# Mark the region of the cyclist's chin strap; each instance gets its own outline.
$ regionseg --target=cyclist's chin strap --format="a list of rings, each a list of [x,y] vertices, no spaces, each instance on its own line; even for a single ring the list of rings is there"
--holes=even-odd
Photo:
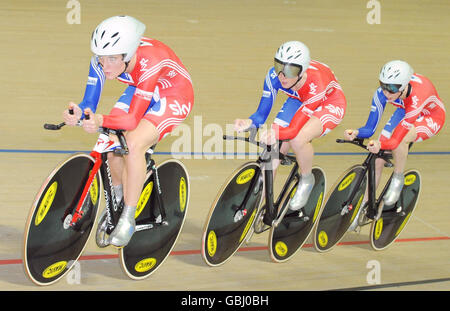
[[[125,73],[127,69],[130,62],[130,61],[126,62],[123,63],[125,63],[125,67],[123,71],[119,76]]]
[[[293,88],[301,79],[303,77],[299,75],[297,80],[293,85],[288,88],[289,89]]]

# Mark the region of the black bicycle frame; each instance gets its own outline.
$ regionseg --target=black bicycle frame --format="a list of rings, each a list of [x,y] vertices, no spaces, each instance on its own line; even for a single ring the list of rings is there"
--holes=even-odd
[[[288,187],[296,175],[299,180],[298,171],[299,166],[295,157],[283,154],[279,152],[281,145],[284,141],[278,141],[278,148],[276,153],[281,161],[294,162],[294,166],[291,171],[275,203],[273,199],[273,170],[272,163],[274,151],[272,150],[272,146],[255,141],[255,137],[258,129],[252,127],[247,131],[251,131],[249,137],[223,136],[223,140],[242,140],[264,148],[263,152],[259,156],[256,162],[264,167],[265,196],[266,206],[266,211],[263,222],[271,226],[273,221],[277,216],[278,208],[283,198],[288,190]],[[241,210],[245,207],[250,196],[254,188],[255,183],[257,183],[259,179],[259,173],[253,180],[253,184],[249,187],[249,191],[247,192],[241,205],[236,212]]]
[[[116,196],[113,186],[107,153],[102,153],[101,157],[102,161],[102,165],[100,166],[105,198],[105,206],[109,221],[107,224],[107,233],[111,233],[118,221],[120,217],[124,202],[123,197],[120,203],[117,203]],[[155,162],[147,152],[145,156],[147,164],[147,172],[152,171],[155,177],[156,190],[156,198],[161,216],[161,223],[166,222],[166,213],[163,205],[162,194],[159,178]],[[122,130],[112,131],[106,130],[106,132],[117,135],[122,148],[114,150],[114,153],[122,155],[126,155],[128,152],[128,148]],[[156,225],[157,223],[146,220],[136,223],[139,225],[145,224],[145,225],[149,224]],[[151,214],[150,209],[149,212]]]
[[[378,207],[390,183],[392,176],[389,179],[380,195],[377,201],[376,196],[376,175],[375,162],[377,158],[381,158],[391,165],[390,159],[391,155],[385,153],[385,150],[381,150],[376,154],[369,152],[366,158],[362,165],[363,167],[363,174],[360,174],[358,178],[355,182],[355,186],[350,194],[348,199],[344,202],[342,204],[341,208],[343,209],[351,203],[359,189],[360,186],[363,181],[367,173],[368,177],[368,199],[367,201],[368,207],[366,216],[372,220],[376,216],[378,211],[377,207]],[[337,139],[336,142],[341,143],[351,143],[366,149],[366,147],[361,139],[356,139],[353,141],[348,141]]]
[[[280,160],[280,166],[283,161],[293,162],[294,164],[288,176],[275,203],[273,197],[273,169],[272,164],[273,156],[272,158],[273,152],[271,152],[271,146],[267,146],[266,150],[262,153],[257,162],[263,163],[266,167],[264,171],[265,175],[265,185],[266,183],[265,191],[266,213],[263,220],[265,224],[271,226],[273,221],[277,217],[278,209],[280,205],[282,200],[289,189],[288,188],[291,183],[295,178],[299,179],[299,175],[298,170],[299,166],[297,162],[295,157],[276,152]],[[281,145],[283,141],[279,141],[278,150],[280,150]]]

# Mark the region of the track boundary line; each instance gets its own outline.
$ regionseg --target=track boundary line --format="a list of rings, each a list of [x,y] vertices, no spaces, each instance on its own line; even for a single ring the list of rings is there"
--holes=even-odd
[[[446,240],[450,240],[450,237],[446,236],[440,236],[436,237],[412,238],[397,239],[394,243],[415,242],[440,241]],[[106,254],[102,255],[82,255],[79,259],[79,261],[100,260],[115,259],[119,258],[118,254]],[[201,254],[201,250],[182,250],[178,251],[172,251],[169,256],[175,256],[192,255]],[[259,251],[266,250],[269,248],[266,246],[257,246],[251,247],[243,247],[238,250],[238,252],[255,251]],[[23,263],[23,259],[8,259],[4,260],[0,260],[0,266],[19,264]],[[338,243],[337,246],[354,245],[369,244],[371,241],[348,241]],[[306,244],[301,248],[311,248],[314,246],[311,244]]]

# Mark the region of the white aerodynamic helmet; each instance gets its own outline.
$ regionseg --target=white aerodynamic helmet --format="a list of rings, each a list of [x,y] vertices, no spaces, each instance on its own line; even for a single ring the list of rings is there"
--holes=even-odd
[[[275,70],[278,75],[281,71],[287,78],[301,77],[306,70],[309,66],[310,62],[310,52],[307,46],[301,42],[297,41],[290,41],[284,43],[280,46],[275,54]]]
[[[136,51],[140,43],[140,40],[146,28],[145,24],[130,16],[115,16],[107,19],[100,23],[93,32],[91,38],[91,49],[93,53],[100,56],[111,55],[124,54],[124,61],[129,62]]]
[[[414,72],[412,67],[407,63],[403,61],[399,60],[394,60],[385,64],[382,68],[379,75],[380,85],[383,90],[387,90],[388,92],[395,93],[404,90],[408,84]]]

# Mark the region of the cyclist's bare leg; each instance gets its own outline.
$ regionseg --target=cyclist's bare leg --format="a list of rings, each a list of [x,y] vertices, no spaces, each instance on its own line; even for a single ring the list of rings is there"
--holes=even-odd
[[[159,134],[155,126],[149,121],[142,119],[136,128],[126,133],[126,138],[129,150],[129,154],[124,156],[125,163],[122,177],[124,193],[124,207],[120,218],[116,228],[111,234],[111,244],[118,246],[125,246],[131,238],[135,230],[135,222],[134,217],[137,205],[146,176],[146,165],[145,154],[149,147],[158,142]]]
[[[290,141],[290,145],[296,155],[297,160],[301,170],[301,175],[302,177],[298,186],[295,194],[291,201],[290,206],[292,210],[298,210],[305,205],[314,184],[314,177],[311,173],[312,169],[314,155],[314,151],[311,141],[322,134],[323,128],[319,119],[314,116],[312,116],[299,132],[295,138]]]
[[[385,204],[390,205],[394,204],[398,199],[402,190],[404,182],[404,178],[403,174],[405,167],[409,150],[408,145],[415,140],[417,135],[414,125],[405,136],[400,144],[396,148],[392,150],[394,161],[394,173],[389,187],[384,197],[383,197]]]
[[[407,158],[409,149],[408,148],[409,143],[410,143],[416,140],[417,134],[415,127],[413,126],[405,136],[401,143],[400,143],[396,149],[392,150],[392,152],[394,160],[394,172],[397,173],[403,173],[405,168]]]

